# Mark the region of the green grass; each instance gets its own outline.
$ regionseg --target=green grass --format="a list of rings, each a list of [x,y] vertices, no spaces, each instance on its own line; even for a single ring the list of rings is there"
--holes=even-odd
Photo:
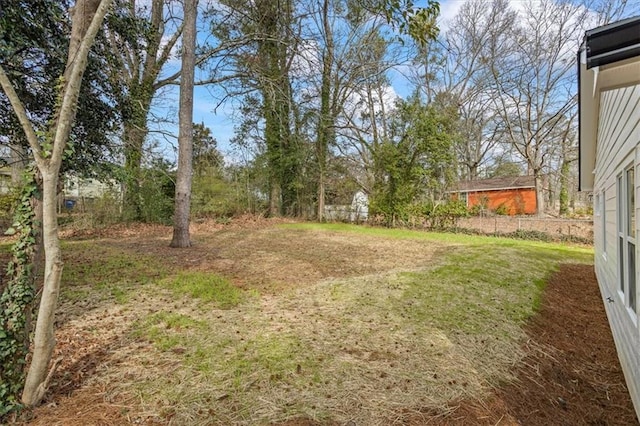
[[[193,334],[193,331],[199,332],[208,331],[208,323],[197,320],[187,315],[167,312],[158,312],[147,317],[143,320],[139,321],[134,327],[134,336],[147,338],[154,343],[159,350],[164,351],[172,349],[181,346],[190,346],[189,338],[189,334]]]
[[[247,298],[247,294],[224,278],[211,272],[189,271],[183,271],[162,281],[161,285],[172,290],[175,295],[180,296],[188,296],[221,309],[230,309],[236,307]]]
[[[494,244],[502,246],[523,246],[553,248],[573,252],[593,253],[593,249],[564,243],[551,243],[490,236],[472,235],[460,234],[445,232],[437,232],[403,229],[375,227],[342,223],[317,223],[305,222],[303,223],[284,224],[278,225],[284,229],[342,232],[346,232],[377,237],[400,239],[413,239],[435,241],[453,244]]]
[[[261,331],[259,323],[246,324],[240,329],[238,323],[220,325],[215,321],[199,319],[184,314],[161,312],[150,315],[136,324],[133,333],[135,337],[150,340],[158,350],[168,356],[180,359],[181,368],[172,375],[154,374],[145,381],[137,381],[134,385],[145,400],[162,400],[164,405],[173,407],[173,411],[162,414],[167,416],[179,414],[180,420],[188,424],[199,424],[194,415],[201,410],[208,410],[209,424],[234,424],[233,416],[244,416],[250,418],[255,407],[255,392],[277,392],[281,403],[293,400],[299,389],[309,388],[322,382],[322,365],[313,354],[312,349],[297,335],[286,333],[268,334],[251,332],[252,330]],[[218,400],[234,404],[235,415],[230,416],[227,410],[218,410]],[[299,413],[299,403],[297,408],[291,405],[286,408],[286,412]],[[187,413],[181,409],[189,405],[193,410]],[[178,383],[173,377],[182,378]]]
[[[417,321],[425,321],[438,328],[453,329],[467,333],[501,333],[501,324],[520,324],[529,318],[539,308],[542,291],[550,274],[556,270],[560,262],[590,263],[592,257],[587,253],[550,247],[531,247],[526,243],[501,246],[472,246],[451,252],[442,259],[442,263],[432,270],[400,274],[406,288],[399,303],[413,302],[407,312]]]
[[[63,299],[76,302],[90,299],[94,302],[112,300],[119,304],[126,304],[130,299],[132,291],[166,276],[168,272],[159,259],[139,253],[125,252],[117,248],[91,241],[63,242],[63,254],[65,261],[61,286]]]
[[[512,379],[509,369],[521,359],[524,335],[523,326],[539,307],[546,280],[564,262],[592,264],[593,251],[585,247],[501,238],[364,227],[341,224],[300,224],[280,226],[283,237],[279,247],[282,264],[297,257],[301,241],[319,232],[353,235],[317,247],[326,265],[339,264],[337,244],[359,245],[358,235],[381,239],[381,251],[398,245],[384,245],[385,239],[418,240],[427,248],[438,247],[433,257],[409,268],[320,281],[310,284],[287,283],[282,292],[262,295],[235,287],[227,278],[213,273],[193,270],[167,271],[158,265],[161,260],[86,243],[72,243],[69,251],[79,254],[68,272],[66,298],[82,298],[84,291],[96,291],[136,309],[128,296],[135,287],[153,281],[173,295],[145,293],[153,304],[140,306],[131,336],[154,343],[152,350],[140,353],[128,368],[123,388],[135,392],[145,410],[178,424],[266,424],[299,416],[345,424],[351,419],[358,424],[392,424],[394,409],[445,406],[452,400],[482,396],[490,387]],[[259,231],[240,230],[238,234],[226,233],[227,238],[260,238]],[[298,243],[288,248],[287,239]],[[92,286],[81,284],[90,279]]]

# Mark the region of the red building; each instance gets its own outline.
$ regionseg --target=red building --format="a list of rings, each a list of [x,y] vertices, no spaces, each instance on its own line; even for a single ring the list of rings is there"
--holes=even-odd
[[[458,198],[466,202],[468,208],[479,205],[486,209],[493,211],[503,212],[510,215],[523,214],[536,214],[536,199],[535,184],[533,176],[519,176],[517,177],[505,177],[459,182],[457,190],[451,191],[453,194],[457,194]]]

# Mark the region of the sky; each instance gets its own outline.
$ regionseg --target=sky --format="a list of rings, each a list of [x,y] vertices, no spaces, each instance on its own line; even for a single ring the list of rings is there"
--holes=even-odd
[[[202,123],[209,128],[218,142],[218,147],[228,161],[239,161],[239,157],[229,142],[234,135],[234,122],[238,119],[233,117],[234,104],[230,103],[219,106],[207,87],[197,86],[194,92],[194,103],[193,122]],[[167,133],[177,135],[177,110],[179,91],[177,86],[171,86],[164,97],[159,97],[151,114],[172,116],[176,123],[163,125],[163,130]],[[441,32],[446,32],[449,22],[458,12],[466,0],[440,0],[440,16],[438,22]],[[165,158],[175,161],[176,153],[177,139],[157,134],[155,138],[159,141],[160,152]],[[408,91],[406,82],[402,81],[398,73],[392,73],[392,85],[395,92],[401,96],[406,96]],[[164,74],[172,73],[180,67],[180,62],[177,58],[171,60]],[[523,10],[525,0],[510,0],[511,6],[516,10]]]
[[[194,104],[193,119],[194,123],[203,123],[209,128],[218,142],[218,147],[228,160],[233,161],[237,156],[229,142],[234,135],[234,128],[233,105],[229,103],[216,108],[217,102],[206,87],[196,86],[194,90]],[[152,115],[168,116],[175,120],[176,124],[165,124],[161,126],[162,133],[151,133],[151,137],[159,142],[159,153],[170,160],[175,161],[176,155],[177,139],[169,137],[165,134],[172,134],[177,136],[177,107],[179,95],[178,86],[171,86],[163,96],[158,98],[152,111]],[[441,0],[439,24],[441,31],[446,30],[446,22],[453,18],[462,5],[467,0]],[[402,96],[407,94],[406,84],[399,79],[391,82],[395,92]],[[170,60],[163,74],[167,75],[174,72],[180,68],[180,62],[178,58]],[[514,4],[522,1],[512,0]]]

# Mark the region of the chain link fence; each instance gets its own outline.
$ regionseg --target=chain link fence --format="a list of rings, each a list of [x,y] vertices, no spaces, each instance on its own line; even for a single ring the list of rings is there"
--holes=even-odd
[[[510,233],[518,231],[525,231],[542,232],[554,238],[563,239],[581,239],[585,241],[593,242],[593,221],[590,219],[572,219],[538,218],[499,216],[488,217],[457,218],[456,225],[458,228],[469,229],[489,234],[506,233]]]

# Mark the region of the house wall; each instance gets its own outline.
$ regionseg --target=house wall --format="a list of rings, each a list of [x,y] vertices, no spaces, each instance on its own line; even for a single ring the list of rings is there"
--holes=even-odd
[[[10,170],[6,169],[0,169],[0,194],[4,194],[8,193],[11,187],[11,175]]]
[[[479,204],[482,204],[485,198],[488,200],[487,207],[491,210],[496,210],[499,206],[504,204],[507,207],[509,215],[522,214],[535,214],[536,210],[536,202],[535,189],[531,188],[518,188],[520,189],[498,190],[490,191],[472,192],[468,193],[468,207],[472,207]]]
[[[110,192],[119,193],[119,185],[113,180],[105,183],[93,178],[80,178],[76,176],[69,175],[65,177],[64,184],[64,197],[67,198],[77,199],[86,198],[99,198]]]
[[[599,104],[594,184],[594,227],[595,267],[602,296],[627,384],[637,412],[640,417],[640,332],[637,312],[629,308],[629,295],[622,292],[619,285],[620,263],[618,224],[618,177],[631,167],[634,171],[633,189],[635,200],[635,219],[640,213],[639,183],[640,176],[640,83],[639,84],[602,91],[599,96]],[[637,225],[634,233],[635,245],[636,304],[640,306],[640,278],[639,233]]]

